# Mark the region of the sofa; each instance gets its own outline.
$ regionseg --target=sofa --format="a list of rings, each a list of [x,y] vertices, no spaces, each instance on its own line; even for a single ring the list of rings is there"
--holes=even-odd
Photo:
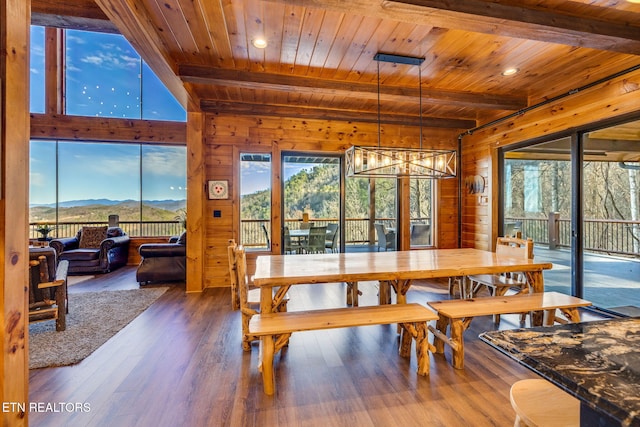
[[[142,285],[151,282],[182,281],[186,281],[186,231],[182,235],[170,238],[168,243],[148,243],[140,245],[138,250],[141,257],[141,261],[136,272],[136,280]]]
[[[109,272],[127,264],[130,239],[120,227],[89,227],[85,226],[80,229],[75,237],[54,239],[48,243],[55,250],[59,260],[69,260],[68,275],[77,275]]]

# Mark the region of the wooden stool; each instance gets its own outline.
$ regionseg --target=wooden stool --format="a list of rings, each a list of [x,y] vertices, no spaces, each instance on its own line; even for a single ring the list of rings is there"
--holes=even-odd
[[[510,398],[512,406],[516,413],[514,427],[559,427],[580,426],[580,404],[578,400],[545,379],[528,379],[519,381],[513,384],[510,391]]]

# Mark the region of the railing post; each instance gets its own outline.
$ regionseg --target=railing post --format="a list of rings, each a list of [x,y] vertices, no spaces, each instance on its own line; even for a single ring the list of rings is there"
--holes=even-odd
[[[555,249],[559,244],[559,222],[560,214],[557,212],[550,212],[548,220],[548,235],[549,249]]]

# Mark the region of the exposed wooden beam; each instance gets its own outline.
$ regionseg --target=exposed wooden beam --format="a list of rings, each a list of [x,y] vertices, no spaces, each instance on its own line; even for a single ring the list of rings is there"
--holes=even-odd
[[[373,123],[378,122],[378,116],[376,112],[362,111],[352,111],[318,108],[282,105],[277,105],[201,100],[201,110],[208,112],[220,112],[244,115],[282,117],[294,117],[308,119],[332,120]],[[461,129],[470,129],[476,125],[476,121],[472,120],[423,117],[421,123],[425,127]],[[420,119],[416,116],[380,114],[380,123],[411,126],[420,126]]]
[[[60,139],[91,142],[98,141],[108,141],[146,143],[174,145],[186,145],[186,123],[180,122],[122,119],[123,118],[86,117],[62,115],[31,114],[30,127],[31,138],[40,139]]]
[[[621,13],[613,20],[593,19],[602,8],[595,6],[582,5],[587,11],[578,16],[559,12],[559,11],[512,4],[496,3],[492,1],[476,0],[382,0],[352,0],[347,2],[342,0],[268,0],[282,3],[337,11],[345,13],[354,13],[401,21],[452,29],[460,29],[481,33],[513,37],[524,39],[619,52],[629,54],[640,54],[640,14]]]
[[[119,32],[115,25],[110,21],[94,0],[32,0],[31,5],[32,11],[31,24],[52,27],[112,33],[117,33]]]
[[[348,96],[357,96],[363,99],[372,100],[377,99],[378,84],[369,84],[276,74],[246,72],[242,71],[198,66],[186,66],[180,65],[178,71],[179,76],[186,82],[197,84],[213,84],[223,86],[243,87],[253,89],[267,89],[312,94],[324,94]],[[438,90],[424,88],[422,94],[423,102],[430,104],[504,110],[518,110],[527,106],[527,98],[508,95],[498,95],[486,93],[475,93]],[[380,88],[381,100],[387,101],[419,103],[419,87],[412,88],[382,85]]]

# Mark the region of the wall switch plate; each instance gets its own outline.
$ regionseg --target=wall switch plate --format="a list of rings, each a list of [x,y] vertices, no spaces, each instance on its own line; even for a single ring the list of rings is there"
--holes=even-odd
[[[222,214],[221,216],[221,210],[214,210],[213,213],[213,217],[216,218],[221,218]]]

